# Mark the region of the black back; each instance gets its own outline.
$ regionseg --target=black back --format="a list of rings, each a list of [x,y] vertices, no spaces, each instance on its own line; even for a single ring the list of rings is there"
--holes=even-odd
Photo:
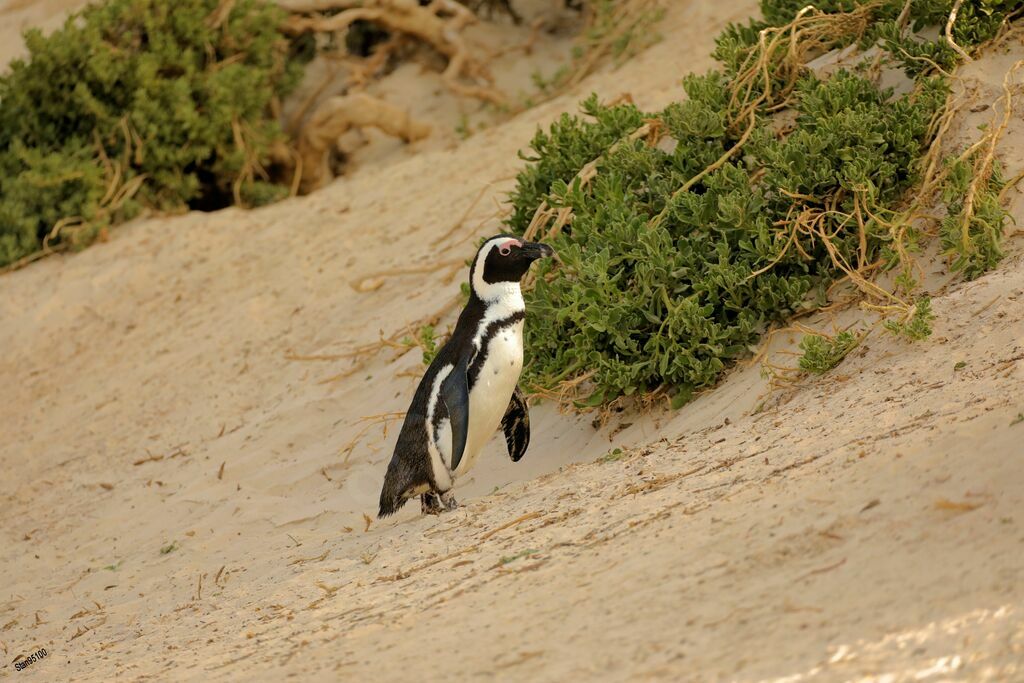
[[[403,423],[387,473],[381,494],[379,515],[383,517],[395,512],[405,501],[401,494],[410,487],[425,484],[436,487],[429,460],[426,424],[429,398],[438,373],[447,365],[456,365],[460,355],[473,353],[472,342],[485,311],[485,304],[472,292],[470,299],[460,315],[452,335],[443,345],[429,366],[417,388]],[[439,397],[434,409],[434,427],[448,417],[447,408]]]
[[[482,336],[479,353],[472,344],[486,313],[487,304],[472,285],[480,254],[479,249],[470,268],[471,291],[469,300],[460,315],[453,332],[434,358],[417,387],[402,427],[385,479],[380,499],[380,516],[387,516],[395,512],[406,500],[405,492],[424,484],[436,490],[437,486],[431,469],[426,425],[428,404],[435,381],[442,368],[448,365],[458,368],[460,359],[466,357],[466,382],[471,392],[486,359],[489,339],[505,327],[523,319],[524,311],[512,311],[508,316],[490,323]],[[511,235],[498,235],[487,240],[505,237],[516,242],[492,247],[486,253],[481,278],[489,285],[506,282],[519,282],[535,259],[552,254],[550,248],[543,244],[523,242]],[[507,429],[518,432],[526,431],[509,441],[510,454],[518,461],[528,443],[529,421],[518,418],[518,412],[525,412],[525,400],[517,405],[513,396],[512,404],[517,406],[517,417],[507,423]],[[434,433],[442,421],[450,417],[445,402],[439,397],[435,405],[430,435]]]

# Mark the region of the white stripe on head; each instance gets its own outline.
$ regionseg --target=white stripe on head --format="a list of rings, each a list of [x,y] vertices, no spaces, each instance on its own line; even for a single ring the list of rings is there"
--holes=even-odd
[[[519,312],[525,312],[525,304],[519,282],[505,282],[487,283],[483,278],[484,265],[491,250],[510,243],[523,244],[518,240],[506,237],[496,237],[485,243],[479,251],[471,276],[471,285],[475,293],[486,305],[485,311],[471,341],[476,352],[480,351],[484,333],[492,322],[505,319]]]
[[[479,250],[470,279],[472,289],[480,299],[486,302],[496,301],[507,296],[517,297],[521,298],[521,291],[518,283],[506,282],[488,283],[484,278],[484,271],[487,258],[492,250],[507,244],[515,244],[521,246],[522,242],[514,238],[506,237],[495,237],[484,243]]]

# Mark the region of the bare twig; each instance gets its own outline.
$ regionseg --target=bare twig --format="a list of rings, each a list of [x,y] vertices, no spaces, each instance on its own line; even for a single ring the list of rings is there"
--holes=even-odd
[[[356,21],[368,21],[378,24],[391,31],[410,35],[430,45],[448,59],[448,65],[441,77],[449,89],[457,94],[503,105],[505,97],[489,85],[481,85],[479,81],[490,81],[480,62],[473,58],[462,36],[463,28],[476,21],[475,14],[454,0],[435,0],[426,6],[404,0],[279,0],[279,4],[292,12],[307,13],[341,9],[340,13],[327,17],[292,16],[285,26],[286,31],[296,34],[311,30],[330,33],[344,31]],[[465,82],[467,78],[477,82],[473,84]]]
[[[972,62],[971,57],[955,41],[952,34],[952,30],[957,18],[958,13],[963,3],[963,0],[956,0],[952,8],[945,27],[944,33],[946,41],[950,47],[960,55],[965,62]]]
[[[479,537],[480,541],[486,540],[499,532],[503,530],[517,525],[522,522],[539,517],[544,513],[539,511],[535,511],[530,513],[525,514],[495,528],[483,534]]]
[[[409,113],[375,97],[362,93],[332,97],[319,106],[303,129],[298,144],[298,153],[302,161],[297,167],[301,173],[299,187],[301,191],[308,192],[322,185],[331,175],[329,169],[329,152],[339,136],[352,127],[374,127],[408,142],[419,140],[429,135],[431,129],[429,125],[411,118]]]

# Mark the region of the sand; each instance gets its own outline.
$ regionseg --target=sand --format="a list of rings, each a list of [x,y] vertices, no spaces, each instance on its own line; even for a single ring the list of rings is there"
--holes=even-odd
[[[936,289],[936,334],[912,346],[877,332],[833,373],[772,393],[755,364],[737,368],[718,387],[679,411],[625,414],[598,430],[589,416],[562,415],[550,405],[534,406],[532,448],[514,465],[495,438],[458,494],[463,506],[449,515],[423,518],[412,504],[387,522],[370,521],[398,423],[422,369],[419,349],[389,348],[356,366],[341,356],[443,310],[456,294],[476,237],[499,230],[495,210],[521,164],[516,155],[535,131],[594,90],[607,100],[628,92],[641,107],[655,109],[680,96],[680,76],[710,67],[711,39],[726,22],[752,15],[754,2],[675,4],[659,28],[666,39],[616,70],[603,70],[576,90],[460,141],[447,123],[439,139],[365,153],[350,173],[317,193],[258,210],[148,218],[115,230],[108,242],[0,277],[1,486],[0,677],[22,680],[547,680],[786,681],[1020,680],[1024,675],[1024,398],[1024,252],[1019,235],[1009,238],[1005,263],[981,279]],[[995,102],[1004,71],[1024,49],[977,60],[964,74],[981,102]],[[1000,150],[1012,176],[1024,160],[1024,119],[1017,113]],[[964,140],[993,113],[979,110],[957,120],[957,136]],[[451,264],[430,273],[381,278],[381,270]],[[18,673],[12,662],[42,646],[49,656]],[[1008,195],[1017,224],[1024,225],[1024,202],[1016,190]],[[795,340],[779,337],[772,351],[781,363]]]

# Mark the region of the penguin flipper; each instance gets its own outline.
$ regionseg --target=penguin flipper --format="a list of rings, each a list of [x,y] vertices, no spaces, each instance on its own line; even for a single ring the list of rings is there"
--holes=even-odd
[[[467,370],[468,363],[466,358],[462,358],[455,366],[442,383],[440,392],[448,412],[452,437],[451,463],[449,467],[452,471],[456,470],[463,456],[467,442],[469,418],[469,394]]]
[[[517,385],[501,422],[501,427],[505,436],[509,455],[513,462],[517,462],[525,455],[530,439],[530,427],[528,407],[526,397]]]

